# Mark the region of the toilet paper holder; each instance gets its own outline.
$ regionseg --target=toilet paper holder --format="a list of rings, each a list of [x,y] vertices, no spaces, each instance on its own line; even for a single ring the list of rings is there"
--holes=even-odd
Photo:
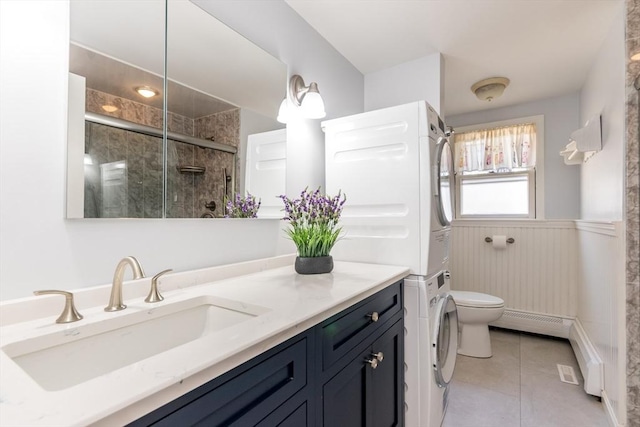
[[[515,239],[511,237],[510,237],[506,239],[506,242],[509,244],[513,244],[515,241]],[[493,239],[492,238],[487,236],[488,237],[485,237],[484,241],[488,243],[492,243],[493,241]]]

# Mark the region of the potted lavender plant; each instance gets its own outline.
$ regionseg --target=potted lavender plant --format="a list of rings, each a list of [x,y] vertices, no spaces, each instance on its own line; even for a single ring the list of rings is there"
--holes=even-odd
[[[334,198],[320,193],[320,188],[312,192],[305,188],[298,199],[291,200],[284,195],[280,196],[284,204],[285,215],[284,220],[289,221],[289,228],[284,230],[297,247],[298,255],[295,264],[296,271],[300,274],[312,274],[327,273],[333,270],[333,260],[329,253],[340,236],[341,230],[338,223],[346,198],[340,191]]]
[[[226,201],[226,211],[225,218],[257,218],[257,213],[261,204],[261,200],[256,201],[256,197],[247,192],[247,196],[243,197],[238,193],[236,193],[235,198]]]

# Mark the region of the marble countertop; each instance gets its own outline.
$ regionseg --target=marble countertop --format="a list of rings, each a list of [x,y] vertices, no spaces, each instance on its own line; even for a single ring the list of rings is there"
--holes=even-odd
[[[160,286],[166,300],[153,304],[143,302],[150,282],[148,278],[124,283],[126,310],[114,313],[103,312],[103,308],[108,298],[109,286],[77,290],[77,307],[84,317],[81,321],[65,325],[54,323],[63,303],[55,297],[33,297],[1,303],[0,337],[0,426],[40,426],[121,425],[128,423],[220,375],[401,279],[410,272],[404,267],[342,262],[335,262],[333,273],[305,276],[294,273],[292,255],[168,275],[161,279]],[[261,308],[261,314],[237,324],[88,380],[54,391],[45,390],[16,364],[7,354],[6,349],[25,340],[49,334],[73,335],[99,326],[101,322],[171,304],[205,295],[226,299]]]

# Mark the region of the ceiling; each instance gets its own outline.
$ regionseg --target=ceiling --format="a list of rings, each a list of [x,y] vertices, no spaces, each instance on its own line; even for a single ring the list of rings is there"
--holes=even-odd
[[[622,13],[623,0],[284,0],[364,75],[438,52],[443,54],[445,65],[444,115],[452,115],[511,105],[575,92],[579,90],[598,51],[609,32],[616,14]],[[478,100],[469,89],[476,81],[493,76],[504,76],[512,81],[502,97],[489,102]]]

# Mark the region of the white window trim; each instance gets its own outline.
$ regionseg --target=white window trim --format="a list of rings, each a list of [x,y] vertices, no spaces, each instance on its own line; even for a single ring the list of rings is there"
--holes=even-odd
[[[479,130],[516,125],[526,123],[534,123],[536,126],[536,154],[535,177],[535,212],[536,220],[544,220],[545,205],[544,194],[544,190],[545,184],[544,175],[544,137],[545,133],[544,128],[544,115],[538,115],[506,120],[458,127],[454,128],[456,132],[461,133]],[[456,207],[456,219],[461,221],[468,220],[472,220],[472,217],[459,217],[459,207]],[[459,186],[456,179],[456,205],[458,205],[459,197]],[[496,219],[504,219],[509,218],[508,216],[495,216]]]

